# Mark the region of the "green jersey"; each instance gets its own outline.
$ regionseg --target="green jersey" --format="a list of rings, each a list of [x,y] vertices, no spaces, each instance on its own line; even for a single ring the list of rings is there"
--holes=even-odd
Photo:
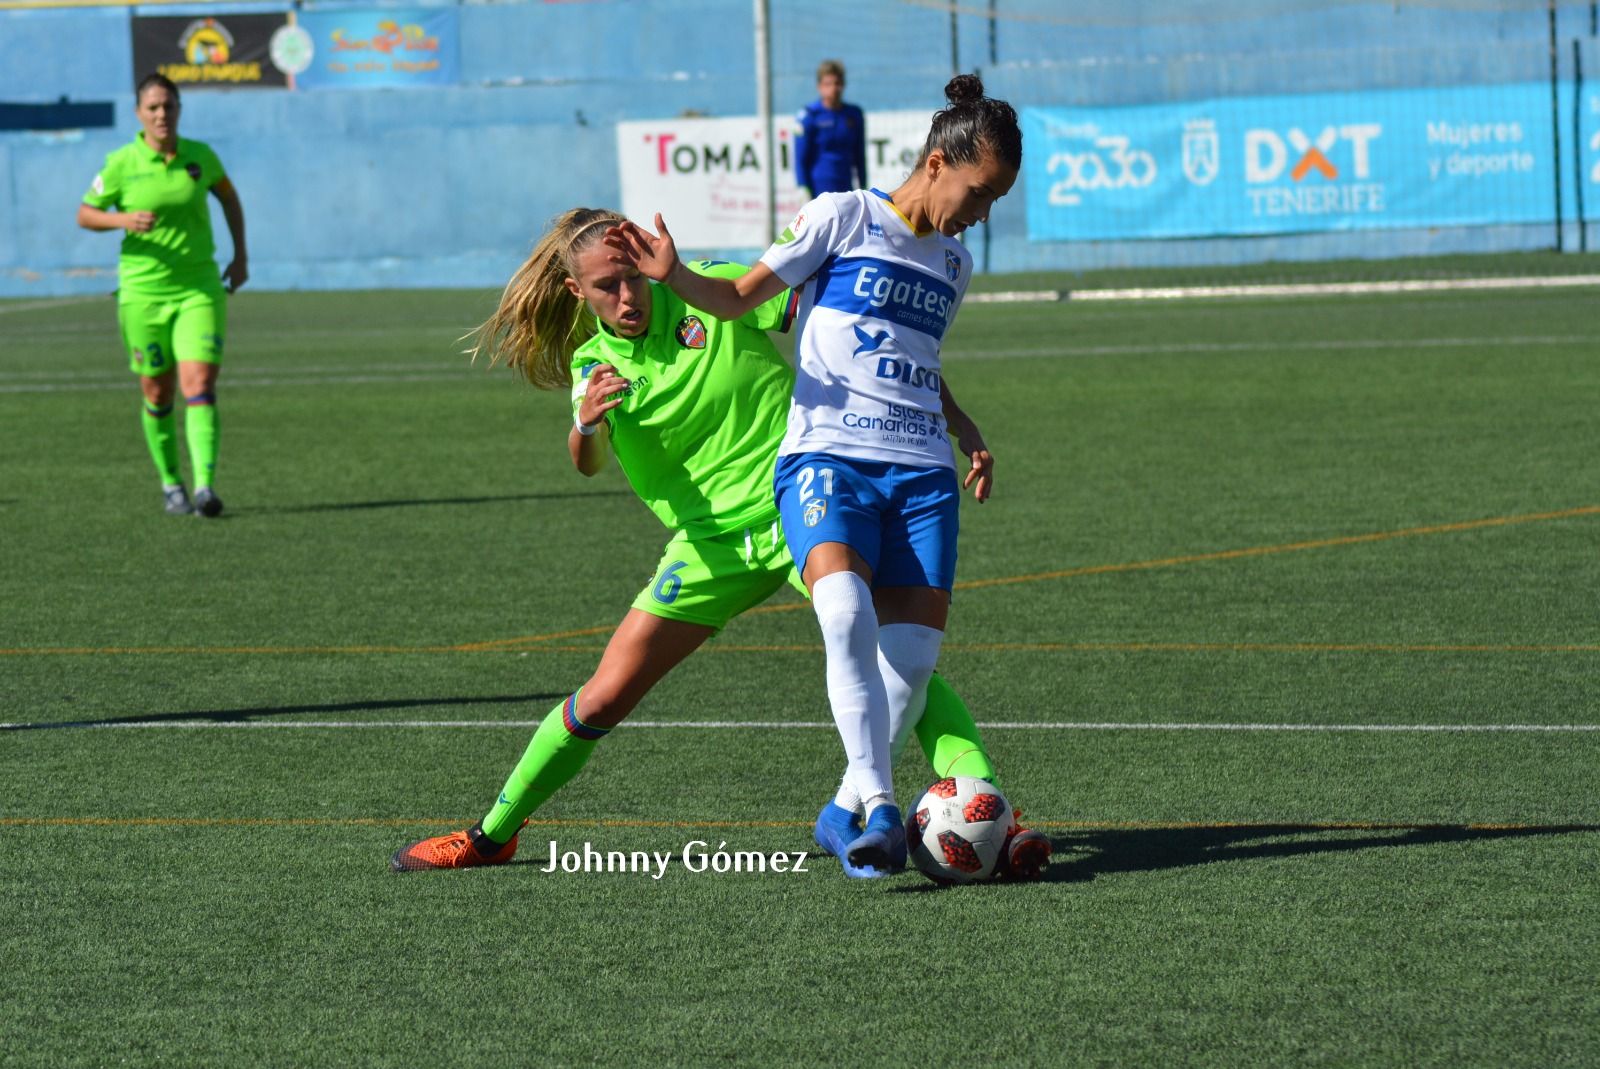
[[[771,522],[776,515],[772,483],[776,452],[784,434],[795,373],[766,335],[767,329],[788,330],[797,302],[793,291],[787,290],[733,322],[724,322],[689,306],[666,286],[652,285],[652,307],[648,331],[636,338],[620,337],[604,326],[574,354],[572,404],[576,415],[594,366],[610,363],[631,384],[623,403],[606,414],[613,452],[635,492],[666,526],[700,537]],[[738,277],[748,269],[728,262],[701,260],[688,265],[696,272],[715,277]]]
[[[216,154],[203,142],[178,138],[176,155],[170,161],[147,144],[141,133],[133,142],[109,154],[82,202],[100,210],[153,211],[156,225],[146,233],[127,232],[122,240],[119,268],[119,300],[173,299],[198,292],[222,292],[206,195],[226,175]]]

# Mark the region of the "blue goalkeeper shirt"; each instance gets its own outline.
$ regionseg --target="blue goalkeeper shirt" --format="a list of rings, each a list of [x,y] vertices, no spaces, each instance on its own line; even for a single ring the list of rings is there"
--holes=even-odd
[[[866,150],[864,114],[859,107],[844,102],[837,111],[828,109],[819,98],[798,113],[801,130],[795,153],[797,183],[814,197],[827,192],[844,192],[863,187],[866,183]]]

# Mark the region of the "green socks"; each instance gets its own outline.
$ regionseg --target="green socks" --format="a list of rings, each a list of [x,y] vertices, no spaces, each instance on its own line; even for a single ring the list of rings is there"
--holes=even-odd
[[[145,401],[142,405],[142,424],[149,451],[165,487],[181,485],[181,474],[179,468],[179,456],[176,438],[176,421],[171,403],[158,409]]]
[[[204,393],[187,398],[185,428],[193,470],[195,488],[212,486],[218,451],[219,427],[214,394]]]
[[[942,675],[935,672],[929,681],[925,711],[915,727],[915,733],[937,776],[972,776],[997,784],[994,767],[985,750],[975,722],[966,705]]]
[[[576,692],[549,713],[536,731],[524,754],[502,790],[498,800],[481,822],[483,833],[496,842],[505,843],[516,835],[524,819],[577,774],[588,760],[598,740],[610,730],[594,728],[581,722],[576,716]]]
[[[495,842],[504,843],[516,835],[525,819],[583,768],[597,743],[610,731],[585,724],[576,715],[576,692],[547,714],[502,790],[497,801],[480,823],[483,833]],[[937,776],[971,775],[995,783],[995,773],[969,709],[941,675],[935,673],[929,682],[926,709],[915,730]]]
[[[188,398],[185,414],[185,429],[196,488],[212,485],[218,450],[219,428],[214,395],[207,393]],[[164,485],[170,487],[182,484],[174,407],[171,403],[158,408],[145,401],[142,408],[142,424],[149,451]]]

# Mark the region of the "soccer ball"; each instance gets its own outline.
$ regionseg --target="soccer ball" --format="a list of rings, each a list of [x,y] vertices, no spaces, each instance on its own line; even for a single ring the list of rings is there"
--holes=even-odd
[[[985,879],[993,874],[1002,857],[1006,837],[1013,823],[1011,806],[998,789],[988,781],[974,777],[961,776],[942,779],[929,787],[908,810],[906,831],[909,856],[917,868],[936,883],[963,883]]]

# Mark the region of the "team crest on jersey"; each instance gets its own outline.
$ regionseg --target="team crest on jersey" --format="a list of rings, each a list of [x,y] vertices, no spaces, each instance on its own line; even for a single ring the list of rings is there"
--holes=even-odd
[[[827,507],[826,500],[822,498],[813,498],[805,503],[803,514],[803,522],[808,527],[816,527],[826,515]]]
[[[96,196],[104,194],[104,182],[102,174],[96,174],[91,186],[92,191]]]
[[[202,175],[202,169],[199,163],[194,162],[190,162],[185,165],[185,172],[195,181],[199,181]]]
[[[703,323],[697,316],[692,315],[681,318],[676,328],[676,339],[681,346],[694,349],[705,349],[707,340],[707,332]]]
[[[775,244],[780,246],[793,242],[799,233],[803,231],[805,223],[805,214],[802,210],[776,239]]]
[[[960,256],[951,250],[945,250],[945,267],[948,278],[952,281],[958,280],[961,270],[962,264]]]

